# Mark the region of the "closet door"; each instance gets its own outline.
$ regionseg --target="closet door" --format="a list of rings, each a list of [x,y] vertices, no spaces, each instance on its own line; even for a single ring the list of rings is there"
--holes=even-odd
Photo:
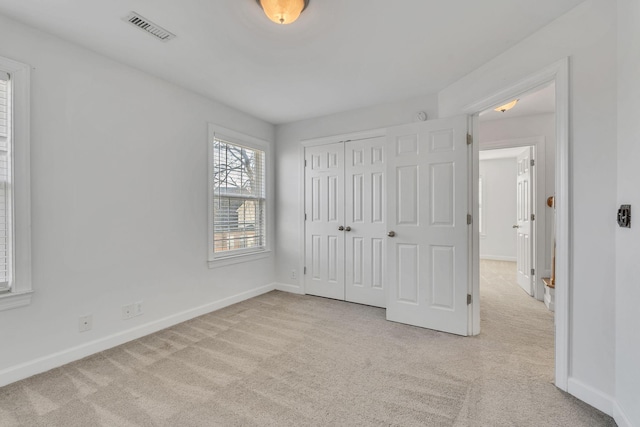
[[[338,228],[344,227],[344,143],[335,143],[305,148],[305,212],[306,216],[305,247],[305,292],[308,294],[343,300],[345,299],[344,272],[344,231]]]
[[[385,291],[386,249],[385,224],[386,210],[385,151],[386,137],[346,142],[345,147],[345,260],[346,267],[345,271],[346,301],[381,307],[385,307],[386,298]]]

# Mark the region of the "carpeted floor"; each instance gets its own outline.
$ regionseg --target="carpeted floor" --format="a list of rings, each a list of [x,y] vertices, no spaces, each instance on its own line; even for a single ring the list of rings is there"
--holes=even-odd
[[[553,315],[540,303],[529,297],[514,284],[511,263],[483,262],[481,292],[483,331],[479,337],[464,338],[385,321],[385,310],[315,297],[273,292],[201,317],[85,359],[0,389],[0,426],[252,426],[355,425],[406,426],[616,426],[611,418],[553,387]]]

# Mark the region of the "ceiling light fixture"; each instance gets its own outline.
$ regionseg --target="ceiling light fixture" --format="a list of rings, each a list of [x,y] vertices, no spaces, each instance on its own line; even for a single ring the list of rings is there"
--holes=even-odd
[[[504,105],[498,107],[494,109],[494,111],[499,112],[503,112],[507,111],[511,109],[516,105],[519,100],[520,99],[516,99]]]
[[[256,0],[257,2],[262,8],[267,17],[272,21],[279,24],[289,24],[295,21],[306,8],[308,6],[309,0]]]

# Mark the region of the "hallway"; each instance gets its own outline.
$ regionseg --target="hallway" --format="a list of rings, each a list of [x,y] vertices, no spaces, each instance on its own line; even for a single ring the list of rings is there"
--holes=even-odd
[[[490,335],[492,339],[505,339],[516,342],[522,340],[536,343],[542,349],[549,350],[541,353],[539,362],[549,364],[549,380],[553,381],[554,362],[553,357],[554,339],[553,330],[554,314],[546,308],[543,302],[538,301],[525,293],[516,282],[516,263],[505,261],[481,260],[480,265],[481,326],[483,334]]]

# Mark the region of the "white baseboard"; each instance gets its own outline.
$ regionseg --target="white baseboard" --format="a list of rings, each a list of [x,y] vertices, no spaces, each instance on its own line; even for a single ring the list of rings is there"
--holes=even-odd
[[[479,259],[488,260],[501,261],[516,262],[518,258],[514,257],[505,256],[493,255],[485,255],[481,254]]]
[[[617,423],[618,427],[633,427],[633,425],[622,409],[617,402],[614,402],[613,412],[613,416],[616,423]]]
[[[568,393],[610,416],[614,416],[614,408],[615,400],[610,396],[600,391],[573,378],[568,378]]]
[[[4,369],[0,371],[0,387],[58,367],[108,349],[197,317],[229,306],[274,290],[276,285],[273,283],[268,285],[255,288],[229,297],[187,310],[123,331],[74,347]]]
[[[275,283],[274,286],[275,290],[277,290],[296,294],[303,295],[305,294],[303,290],[300,286],[288,284],[280,283]]]

